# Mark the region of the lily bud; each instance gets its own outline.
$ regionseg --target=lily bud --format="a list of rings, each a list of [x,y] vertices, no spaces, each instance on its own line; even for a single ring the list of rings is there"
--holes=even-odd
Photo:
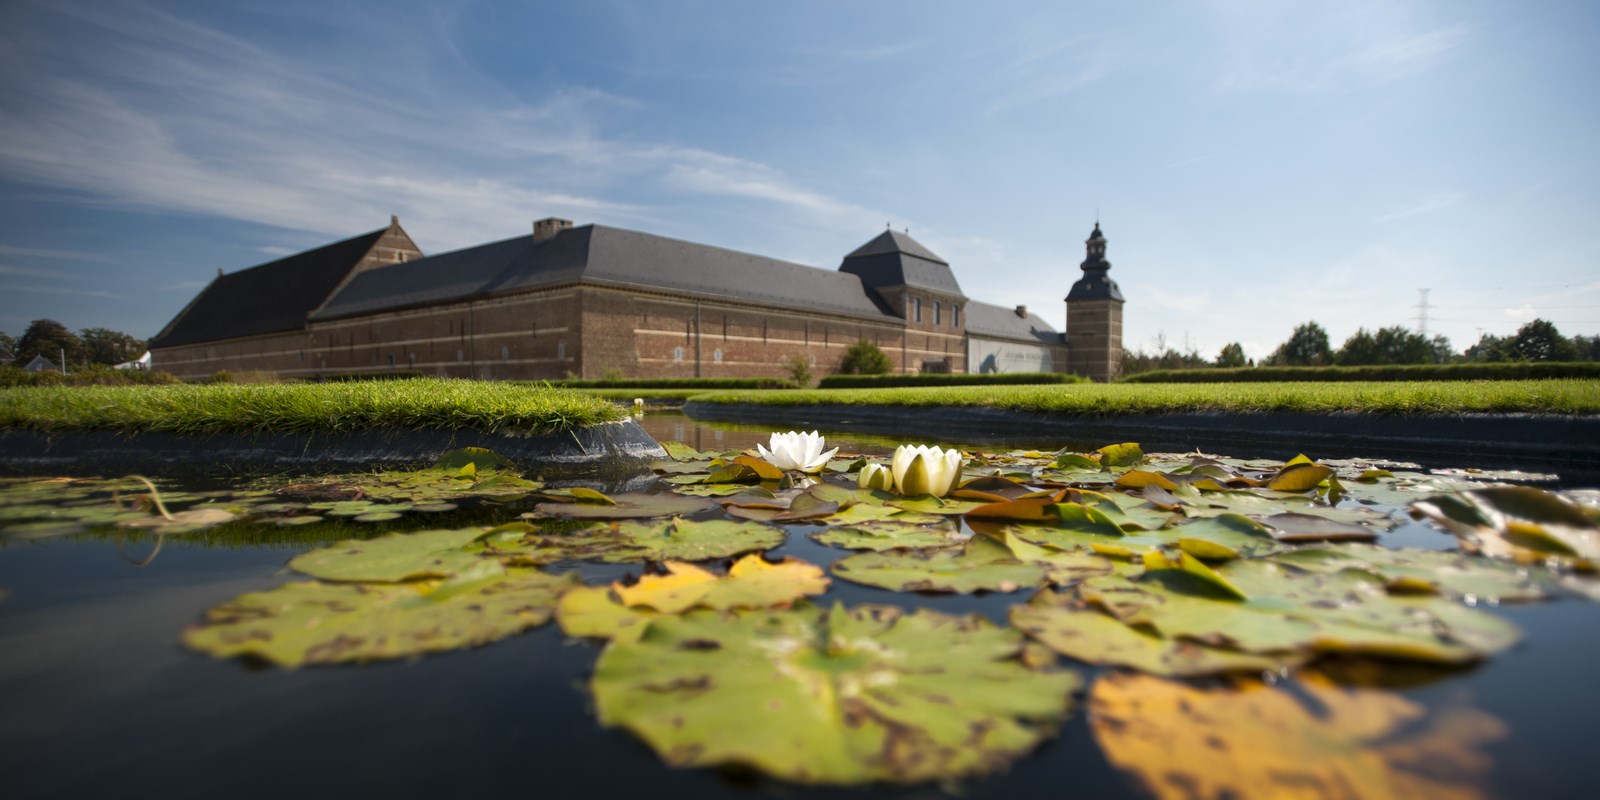
[[[900,446],[896,451],[892,460],[891,468],[895,486],[902,495],[928,494],[941,497],[947,494],[955,487],[961,476],[962,460],[959,450],[920,446]]]
[[[894,477],[891,469],[879,463],[869,463],[861,469],[858,478],[858,484],[860,488],[887,491],[892,491],[894,486]]]

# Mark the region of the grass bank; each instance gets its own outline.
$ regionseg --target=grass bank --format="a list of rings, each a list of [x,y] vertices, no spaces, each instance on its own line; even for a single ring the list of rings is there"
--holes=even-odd
[[[1600,414],[1600,379],[1554,379],[1546,380],[1454,382],[1397,382],[1174,384],[1076,384],[1053,386],[987,386],[775,391],[723,391],[698,394],[690,400],[697,404],[742,404],[774,406],[840,405],[925,407],[944,406],[977,406],[1019,411],[1088,416],[1190,412],[1284,412],[1401,414],[1534,413],[1578,415]]]
[[[233,433],[351,432],[363,430],[468,429],[489,432],[550,432],[623,419],[627,413],[605,399],[559,388],[429,378],[404,381],[375,381],[314,384],[31,387],[0,389],[0,428],[42,431],[101,430],[134,432]]]
[[[1154,370],[1122,378],[1124,383],[1211,383],[1266,382],[1457,381],[1520,380],[1563,378],[1600,378],[1600,362],[1508,362],[1502,363],[1296,367],[1251,367]]]

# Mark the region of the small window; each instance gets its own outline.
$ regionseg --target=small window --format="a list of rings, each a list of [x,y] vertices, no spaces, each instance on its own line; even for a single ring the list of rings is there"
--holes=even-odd
[[[713,354],[713,358],[714,362],[720,363],[723,359],[723,351],[720,349],[716,349]]]
[[[934,313],[933,318],[933,323],[938,326],[942,321],[942,304],[938,301],[934,301],[933,308]]]
[[[684,353],[683,347],[675,347],[673,353],[673,360],[676,362],[682,362]]]
[[[961,312],[961,308],[959,304],[952,304],[951,313],[953,327],[961,327],[961,322],[960,316]]]
[[[408,353],[408,366],[414,368],[416,361],[416,353]]]
[[[914,322],[922,322],[922,307],[920,298],[913,298]]]
[[[564,340],[559,340],[557,348],[557,360],[566,360],[566,344]]]
[[[393,353],[387,353],[387,359],[388,367],[392,369],[395,367],[395,358]]]
[[[460,362],[464,361],[464,351],[459,348],[456,355],[457,357],[457,361]]]
[[[808,354],[808,360],[809,366],[816,366],[817,360],[815,354]]]
[[[502,361],[505,362],[509,361],[510,353],[509,347],[503,346],[501,349],[501,353]]]

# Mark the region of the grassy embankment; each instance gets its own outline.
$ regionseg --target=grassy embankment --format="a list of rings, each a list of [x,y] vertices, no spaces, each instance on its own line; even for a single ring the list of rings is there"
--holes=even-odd
[[[255,433],[334,432],[395,429],[469,429],[493,432],[550,432],[623,419],[627,412],[606,400],[566,389],[459,380],[422,379],[414,380],[313,384],[44,387],[0,389],[0,428],[52,431],[82,430]]]
[[[777,406],[828,405],[889,406],[971,406],[1068,415],[1109,416],[1128,414],[1186,412],[1348,412],[1382,414],[1535,413],[1585,415],[1600,414],[1600,379],[1535,380],[1462,382],[1275,383],[1189,384],[1074,384],[1054,386],[978,386],[776,391],[717,391],[694,395],[691,402]]]

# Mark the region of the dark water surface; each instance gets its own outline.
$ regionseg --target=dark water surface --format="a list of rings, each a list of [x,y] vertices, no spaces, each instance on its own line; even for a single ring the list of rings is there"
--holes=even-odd
[[[809,789],[722,771],[670,769],[628,733],[597,725],[584,686],[600,647],[567,640],[554,624],[480,649],[368,666],[287,670],[214,659],[181,647],[177,635],[205,609],[245,592],[271,589],[290,579],[285,562],[314,543],[204,548],[171,538],[148,566],[134,567],[118,553],[115,537],[81,537],[0,543],[0,702],[0,794],[8,798],[85,797],[237,798],[340,795],[432,798],[489,795],[543,797],[941,797],[1140,797],[1136,781],[1107,764],[1079,708],[1059,736],[1004,774],[951,787]],[[1524,629],[1523,644],[1470,670],[1416,670],[1398,692],[1433,709],[1467,706],[1492,715],[1508,725],[1511,735],[1480,749],[1494,761],[1482,794],[1500,797],[1592,797],[1593,777],[1583,769],[1600,739],[1600,606],[1584,600],[1563,600],[1494,609]],[[954,613],[979,612],[998,620],[1024,595],[952,596],[906,595],[836,581],[821,602],[912,604]],[[644,425],[658,439],[677,439],[704,450],[751,446],[767,439],[767,430],[700,424],[675,415],[651,414]],[[798,525],[773,556],[794,555],[824,566],[849,553],[815,544]],[[1389,546],[1450,547],[1454,539],[1415,523],[1384,537]],[[577,565],[590,583],[638,573],[639,565]],[[887,453],[896,442],[851,436],[829,439],[847,450]],[[127,555],[141,557],[150,546],[140,542]],[[956,439],[930,431],[929,441]]]

